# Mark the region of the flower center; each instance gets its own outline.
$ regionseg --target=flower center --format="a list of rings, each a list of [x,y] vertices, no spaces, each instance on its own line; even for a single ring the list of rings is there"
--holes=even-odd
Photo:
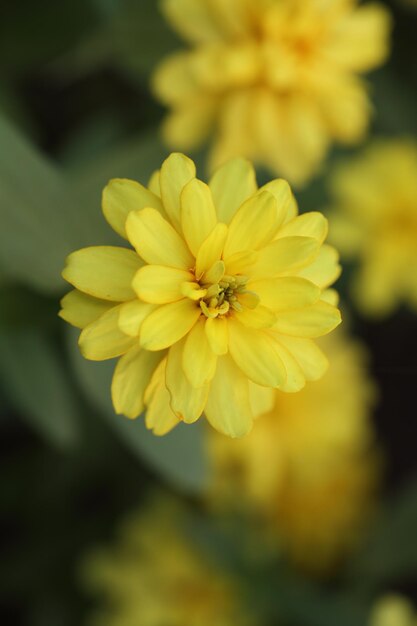
[[[222,278],[218,283],[205,285],[201,285],[202,289],[206,290],[206,295],[200,301],[200,308],[206,317],[214,318],[228,313],[232,309],[236,311],[243,311],[243,305],[239,300],[239,295],[251,294],[246,288],[246,284],[248,280],[248,276],[232,276],[224,274]]]

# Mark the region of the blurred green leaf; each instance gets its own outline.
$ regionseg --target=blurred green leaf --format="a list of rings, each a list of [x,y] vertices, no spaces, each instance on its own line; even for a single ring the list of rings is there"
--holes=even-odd
[[[417,544],[416,540],[417,518],[417,477],[415,477],[397,494],[387,503],[364,548],[351,563],[349,573],[353,580],[360,581],[361,585],[373,588],[382,585],[417,574]]]
[[[88,205],[77,200],[73,191],[60,174],[23,136],[4,119],[0,118],[0,264],[7,275],[43,291],[53,293],[63,288],[64,284],[60,276],[65,256],[75,249],[96,242],[107,243],[108,231],[100,212],[95,213]]]
[[[12,404],[39,432],[53,443],[62,447],[73,444],[77,438],[79,409],[61,359],[47,337],[39,331],[31,329],[19,329],[3,328],[0,332],[0,377],[5,393]]]
[[[207,463],[204,442],[204,429],[200,423],[192,425],[180,425],[167,435],[163,437],[157,437],[147,430],[143,419],[129,420],[125,417],[116,415],[112,406],[110,395],[110,386],[114,365],[114,361],[98,362],[91,363],[85,360],[79,352],[77,341],[77,331],[69,328],[68,339],[68,348],[71,362],[77,379],[83,391],[90,400],[103,414],[117,433],[134,452],[147,462],[167,481],[191,493],[198,492],[205,487],[207,476]]]

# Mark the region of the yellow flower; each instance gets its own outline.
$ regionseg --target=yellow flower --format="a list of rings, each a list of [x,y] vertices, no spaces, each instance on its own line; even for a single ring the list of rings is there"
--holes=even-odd
[[[234,580],[222,571],[186,539],[180,530],[184,522],[181,510],[172,502],[162,499],[146,510],[133,514],[119,531],[117,544],[111,548],[88,555],[84,567],[84,578],[86,586],[103,597],[103,604],[89,623],[102,626],[214,626],[254,626],[252,620],[239,604],[238,589]]]
[[[239,506],[243,506],[243,513],[252,513],[261,518],[271,537],[278,537],[292,560],[306,569],[320,572],[333,566],[353,544],[370,507],[370,495],[375,482],[376,458],[371,450],[372,432],[369,415],[375,400],[375,388],[366,373],[366,356],[362,346],[337,331],[323,343],[329,356],[330,368],[322,380],[308,385],[299,394],[286,394],[276,391],[273,405],[265,408],[265,414],[257,422],[250,437],[237,441],[231,441],[212,433],[209,440],[209,449],[214,469],[214,478],[208,496],[213,505],[221,510],[233,506],[236,501],[234,494],[239,493]]]
[[[417,615],[411,602],[403,596],[395,594],[391,594],[383,597],[377,602],[372,612],[369,626],[417,626]]]
[[[340,271],[336,250],[322,243],[327,233],[327,220],[319,213],[297,214],[297,207],[287,182],[276,179],[258,190],[252,165],[241,159],[231,161],[216,172],[208,185],[197,179],[194,163],[183,155],[173,154],[163,164],[159,173],[153,176],[149,189],[133,181],[116,179],[109,183],[103,193],[103,211],[111,226],[131,243],[134,249],[103,246],[79,250],[68,257],[63,277],[76,288],[63,299],[61,316],[70,323],[83,329],[79,341],[82,353],[87,359],[100,360],[121,356],[115,370],[112,387],[113,402],[117,412],[134,419],[147,407],[146,425],[157,434],[164,434],[181,421],[194,423],[204,411],[211,425],[229,436],[242,436],[249,431],[263,401],[276,388],[294,392],[324,373],[326,360],[311,338],[326,334],[340,323],[340,312],[325,300],[332,296],[325,290],[337,277]]]
[[[296,184],[302,184],[318,169],[333,141],[350,144],[360,141],[366,132],[371,110],[366,84],[359,75],[379,66],[388,57],[390,18],[383,6],[375,3],[358,7],[356,0],[164,0],[162,5],[165,16],[175,30],[186,39],[191,49],[172,54],[156,70],[153,81],[155,95],[171,109],[163,126],[163,137],[172,148],[188,151],[203,143],[207,137],[213,138],[210,160],[211,170],[232,157],[243,155],[262,164]]]
[[[346,257],[359,260],[359,269],[353,284],[353,295],[362,312],[375,316],[382,316],[390,313],[402,302],[406,303],[417,312],[417,144],[406,140],[376,142],[358,159],[339,167],[332,178],[332,188],[335,210],[332,216],[332,237]]]

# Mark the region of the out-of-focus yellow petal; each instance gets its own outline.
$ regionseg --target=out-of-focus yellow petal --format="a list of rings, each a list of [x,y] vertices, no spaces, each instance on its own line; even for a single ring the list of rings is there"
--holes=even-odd
[[[248,328],[231,318],[228,321],[229,343],[229,352],[235,362],[242,371],[249,379],[258,384],[265,386],[278,388],[285,380],[286,374],[284,366],[280,358],[274,348],[265,331]]]
[[[193,423],[200,417],[204,409],[208,396],[209,388],[208,384],[196,387],[192,385],[184,374],[182,366],[185,340],[183,339],[171,347],[168,354],[166,369],[166,385],[171,397],[171,407],[177,417],[186,423]]]
[[[223,355],[227,353],[228,349],[228,329],[227,320],[223,317],[219,317],[215,318],[210,318],[205,321],[205,331],[208,341],[213,352],[218,355]]]
[[[221,26],[213,15],[208,3],[194,0],[163,0],[162,7],[164,14],[173,27],[185,38],[194,43],[208,43],[219,40],[222,35],[222,30]]]
[[[178,341],[188,333],[197,321],[201,314],[201,310],[198,304],[188,299],[184,299],[177,302],[166,304],[160,306],[148,316],[142,324],[140,332],[140,343],[143,348],[153,351],[165,349]]]
[[[317,285],[322,289],[324,289],[335,282],[340,276],[342,269],[339,262],[339,255],[336,249],[330,245],[324,244],[320,249],[318,256],[312,263],[298,272],[298,275],[307,279]]]
[[[199,280],[203,274],[211,269],[216,262],[221,259],[222,254],[227,235],[228,230],[226,225],[222,223],[218,223],[211,233],[202,244],[198,252],[196,260],[196,276]]]
[[[183,189],[181,195],[181,219],[182,231],[189,248],[196,258],[201,246],[213,230],[217,222],[216,213],[210,189],[206,184],[197,179],[192,179]]]
[[[118,303],[98,299],[90,296],[75,289],[71,291],[62,298],[61,303],[61,309],[59,313],[60,317],[75,327],[82,329],[100,317],[100,316]]]
[[[195,278],[192,273],[187,271],[172,267],[168,267],[159,265],[146,265],[137,272],[132,283],[133,288],[138,296],[145,302],[159,304],[163,304],[177,301],[183,298],[181,288],[181,284],[185,281],[191,281]]]
[[[166,143],[171,146],[187,152],[199,146],[207,137],[214,123],[218,103],[217,98],[212,98],[205,96],[204,98],[196,97],[189,99],[179,107],[175,109],[167,115],[162,124],[162,135]]]
[[[159,198],[161,197],[160,182],[160,170],[155,170],[152,174],[149,180],[148,185],[149,190],[153,193]]]
[[[276,331],[290,336],[312,338],[319,337],[328,333],[340,324],[341,318],[339,310],[323,301],[320,301],[313,305],[299,309],[283,311],[277,312],[277,320],[275,326]]]
[[[197,78],[192,70],[191,55],[188,51],[184,52],[180,51],[171,55],[163,60],[156,69],[152,79],[152,89],[155,94],[164,104],[169,105],[177,106],[184,102],[194,98],[199,87]]]
[[[151,191],[139,183],[128,179],[111,179],[103,191],[102,200],[103,213],[106,219],[115,231],[124,238],[127,238],[125,226],[126,220],[130,211],[139,210],[146,207],[150,207],[154,208],[165,215],[161,200]]]
[[[200,319],[193,327],[186,338],[182,358],[182,369],[191,385],[195,388],[202,387],[209,383],[215,374],[216,368],[217,357],[213,351],[205,333],[205,323],[204,319]]]
[[[245,201],[235,214],[230,222],[228,234],[224,249],[224,258],[226,259],[236,253],[241,251],[250,250],[257,250],[270,243],[277,233],[284,216],[279,211],[277,202],[274,196],[267,191],[263,191]]]
[[[236,158],[221,166],[213,175],[210,181],[209,186],[211,190],[217,212],[218,220],[227,224],[229,223],[237,210],[243,203],[243,202],[256,193],[257,189],[256,177],[254,169],[251,163],[245,159],[241,158]]]
[[[220,432],[234,438],[243,436],[251,431],[253,420],[249,397],[248,380],[229,356],[227,355],[219,357],[215,376],[211,384],[205,411],[205,415],[212,426]]]
[[[126,301],[136,297],[131,285],[135,272],[142,266],[142,260],[131,250],[110,246],[94,246],[75,251],[66,258],[66,265],[62,273],[63,278],[79,290],[91,296],[105,300],[116,301]]]
[[[173,429],[180,421],[171,409],[170,402],[170,395],[166,386],[166,358],[163,359],[155,370],[150,382],[145,392],[145,401],[147,408],[145,419],[146,427],[158,436],[163,436]]]
[[[275,404],[276,393],[276,389],[261,386],[249,381],[249,397],[251,409],[254,417],[255,418],[270,412],[273,408]]]
[[[136,418],[143,412],[145,407],[144,400],[144,394],[153,373],[158,364],[163,357],[163,353],[151,352],[142,349],[137,345],[132,348],[123,356],[119,359],[114,372],[111,389],[113,403],[116,413],[121,414],[132,419]]]
[[[322,51],[330,61],[347,70],[359,72],[368,71],[386,60],[389,53],[389,33],[392,21],[388,12],[382,4],[374,4],[359,7],[356,11],[349,12],[344,19],[339,23],[333,37],[323,46]]]
[[[119,307],[119,327],[123,333],[132,337],[138,337],[141,325],[146,317],[156,308],[155,305],[146,303],[136,299],[129,302],[125,303]]]
[[[79,344],[82,355],[86,358],[91,360],[98,361],[109,359],[119,356],[125,353],[132,347],[137,344],[138,340],[123,333],[120,329],[118,325],[120,309],[122,304],[111,309],[105,313],[99,318],[84,328],[79,337]]]
[[[252,267],[251,276],[255,280],[263,278],[278,276],[283,273],[287,273],[310,263],[319,254],[320,244],[316,239],[309,237],[292,236],[278,239],[259,251],[258,259]]]
[[[321,291],[318,287],[306,279],[292,276],[260,280],[248,283],[248,289],[255,292],[260,298],[262,305],[274,311],[300,308],[317,302],[320,297]]]
[[[193,161],[184,155],[179,153],[173,153],[163,162],[160,172],[160,179],[161,195],[165,210],[172,224],[177,231],[181,233],[181,209],[180,202],[181,194],[186,184],[196,176],[196,169]]]
[[[322,244],[328,233],[328,221],[320,212],[310,212],[299,216],[290,221],[283,227],[279,231],[277,237],[300,236],[311,237],[316,239]]]
[[[185,269],[191,268],[194,264],[194,260],[189,250],[184,241],[168,221],[165,220],[156,210],[148,208],[139,211],[130,212],[126,224],[126,228],[129,239],[139,255],[149,264],[160,265]]]

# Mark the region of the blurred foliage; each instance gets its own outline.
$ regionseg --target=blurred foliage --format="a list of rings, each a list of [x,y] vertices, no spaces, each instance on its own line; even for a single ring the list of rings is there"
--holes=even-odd
[[[138,504],[155,485],[161,483],[192,504],[207,482],[208,470],[202,425],[179,428],[162,440],[147,433],[141,420],[130,422],[113,414],[108,394],[111,363],[89,363],[80,358],[73,333],[68,333],[56,315],[65,286],[59,275],[66,255],[72,250],[87,245],[115,242],[100,211],[101,190],[110,177],[131,177],[145,182],[167,153],[157,134],[163,110],[152,101],[148,88],[149,75],[156,62],[178,44],[158,12],[156,0],[44,0],[3,3],[0,30],[0,416],[2,463],[0,504],[3,554],[0,576],[0,623],[32,626],[75,626],[83,623],[88,607],[78,580],[78,562],[91,545],[110,539],[119,516]],[[225,568],[234,568],[244,583],[249,602],[257,606],[264,624],[288,626],[365,626],[367,612],[374,597],[388,589],[415,592],[416,566],[417,488],[415,478],[415,355],[417,351],[416,318],[403,310],[385,324],[371,324],[350,311],[352,326],[367,344],[373,354],[373,374],[380,383],[382,399],[375,418],[380,442],[388,451],[387,482],[380,514],[366,541],[332,581],[307,580],[284,561],[252,561],[244,528],[232,518],[223,527],[197,504],[190,533],[194,540],[222,557]],[[395,23],[393,56],[388,65],[370,78],[376,111],[373,134],[417,134],[417,73],[416,12],[392,0]],[[346,151],[334,150],[320,177],[298,195],[302,211],[327,207],[326,173]],[[343,299],[345,278],[339,284]]]

